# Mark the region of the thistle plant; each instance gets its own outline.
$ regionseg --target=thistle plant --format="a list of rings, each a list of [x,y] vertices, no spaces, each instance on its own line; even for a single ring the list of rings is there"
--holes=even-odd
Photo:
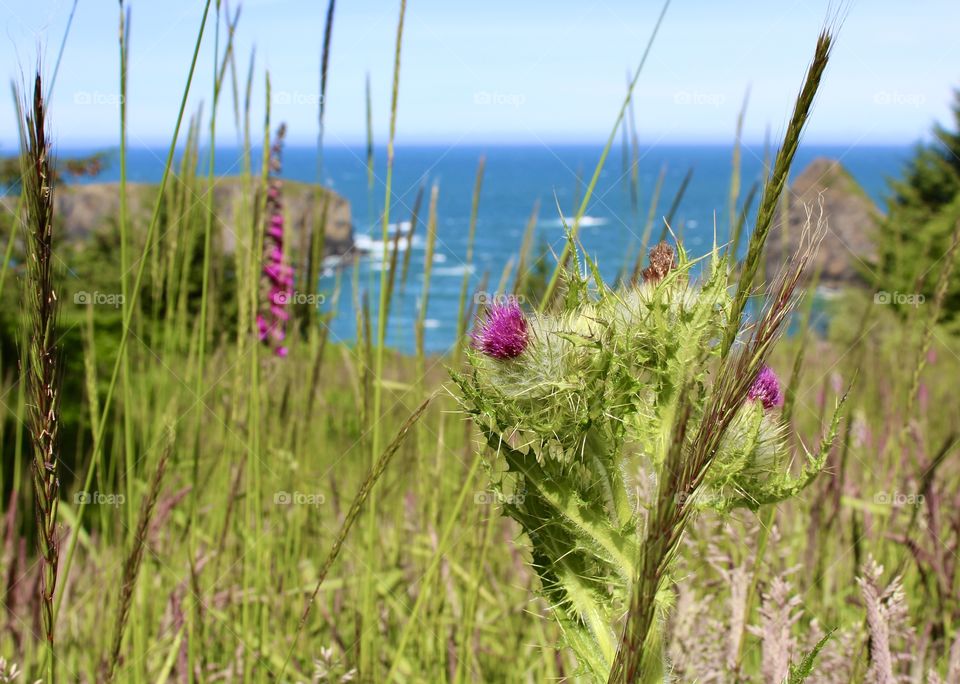
[[[516,303],[493,307],[478,323],[466,372],[452,372],[462,405],[496,455],[489,464],[494,487],[502,490],[505,514],[517,521],[528,537],[542,590],[585,677],[613,683],[655,682],[666,676],[661,629],[672,600],[670,573],[685,531],[696,514],[710,510],[724,515],[740,507],[751,510],[795,496],[818,475],[837,430],[839,406],[817,453],[795,466],[779,408],[784,401],[776,374],[765,362],[794,305],[797,284],[823,233],[822,222],[805,227],[798,251],[772,283],[755,322],[746,318],[759,263],[799,140],[829,58],[833,37],[826,28],[820,35],[757,216],[746,259],[738,268],[731,251],[716,247],[702,260],[692,261],[681,246],[664,243],[669,219],[639,282],[612,289],[604,283],[594,262],[568,268],[568,257],[577,254],[575,222],[539,312],[524,313]]]
[[[792,307],[797,278],[819,241],[810,230],[804,247],[772,286],[768,306],[754,324],[745,324],[732,351],[724,356],[723,338],[735,309],[729,279],[733,264],[716,248],[704,259],[692,261],[683,249],[662,243],[653,248],[641,283],[613,289],[603,283],[593,262],[561,272],[565,295],[547,312],[524,312],[516,301],[494,305],[478,319],[465,373],[452,373],[462,403],[495,455],[488,464],[494,487],[502,494],[504,514],[517,521],[530,540],[533,569],[584,675],[596,681],[657,681],[665,672],[659,628],[673,599],[668,575],[685,527],[694,514],[710,511],[722,513],[781,501],[800,492],[821,471],[837,420],[818,452],[794,467],[779,409],[783,398],[775,372],[764,362]]]

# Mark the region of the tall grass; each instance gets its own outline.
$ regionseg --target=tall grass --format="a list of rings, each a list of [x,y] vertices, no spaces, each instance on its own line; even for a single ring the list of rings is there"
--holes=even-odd
[[[597,183],[615,139],[616,133],[628,110],[635,88],[670,4],[670,0],[666,0],[657,19],[645,48],[644,52],[629,84],[626,96],[618,113],[616,120],[595,168],[590,181],[584,193],[574,217],[570,231],[574,239],[578,236],[581,218],[585,215]],[[550,302],[556,288],[561,270],[568,262],[572,253],[572,242],[567,241],[558,260],[558,265],[550,279],[540,305],[544,306]]]
[[[473,255],[481,192],[486,161],[485,157],[481,157],[478,163],[472,199],[464,267],[464,273],[461,285],[457,321],[457,331],[458,349],[461,349],[466,331],[467,321],[467,299],[470,274],[473,267]]]
[[[23,186],[25,241],[27,245],[27,273],[24,287],[28,300],[27,309],[31,324],[24,372],[30,397],[28,422],[33,445],[32,474],[35,502],[38,549],[42,570],[39,588],[43,631],[47,648],[46,654],[47,678],[52,682],[56,680],[55,617],[54,597],[56,593],[60,560],[58,517],[60,498],[61,447],[60,442],[61,366],[57,339],[58,299],[55,288],[54,219],[54,191],[50,141],[47,132],[47,114],[41,77],[37,72],[31,94],[25,93],[20,101],[21,175]]]
[[[389,222],[391,212],[397,111],[398,106],[401,53],[406,5],[406,0],[401,0],[396,34],[386,167],[385,196],[382,220],[382,253],[374,369],[371,432],[371,468],[375,465],[381,446],[381,422],[380,417],[382,409],[384,368],[388,305],[387,301],[388,283],[394,277],[388,268]],[[369,676],[378,670],[377,657],[378,646],[376,625],[378,621],[373,574],[380,558],[377,548],[377,500],[375,491],[371,493],[366,533],[366,562],[367,572],[364,584],[362,612],[363,624],[360,642],[360,649],[364,671]]]
[[[825,29],[819,36],[812,61],[808,70],[804,83],[798,96],[770,177],[765,184],[754,228],[743,265],[743,270],[738,279],[735,306],[724,344],[726,352],[731,348],[756,277],[768,235],[773,225],[773,219],[780,205],[780,200],[787,182],[789,171],[829,59],[833,42],[833,36]]]
[[[95,278],[73,251],[59,249],[50,184],[47,114],[40,82],[22,108],[24,180],[12,233],[4,237],[0,295],[16,302],[23,381],[4,347],[0,377],[0,443],[14,461],[0,469],[0,602],[0,682],[15,662],[23,681],[135,682],[298,681],[602,681],[569,645],[578,625],[553,622],[555,587],[541,577],[597,550],[579,545],[550,568],[535,554],[538,531],[498,515],[522,503],[497,494],[519,476],[496,465],[497,450],[514,456],[530,446],[510,437],[490,448],[443,388],[472,350],[429,354],[428,319],[436,298],[433,262],[444,224],[436,180],[415,200],[402,263],[399,234],[389,238],[389,222],[400,208],[393,175],[405,3],[401,3],[395,49],[380,254],[348,257],[381,262],[380,286],[339,270],[326,310],[310,310],[290,330],[290,356],[279,360],[255,337],[274,129],[269,78],[251,56],[244,83],[236,84],[234,38],[240,14],[206,2],[161,178],[145,202],[127,176],[127,107],[120,109],[120,208],[114,232],[119,267],[108,274],[123,298],[116,312],[77,302],[73,295]],[[955,341],[935,326],[937,298],[905,325],[856,294],[835,313],[829,342],[809,333],[778,339],[791,321],[799,262],[767,289],[773,304],[749,323],[749,298],[761,290],[764,243],[777,237],[776,221],[791,163],[833,40],[824,33],[763,192],[733,170],[725,222],[748,243],[746,260],[729,280],[736,303],[705,421],[688,418],[680,386],[661,482],[623,471],[625,498],[610,497],[618,516],[643,495],[653,504],[594,542],[636,572],[605,585],[590,566],[582,605],[602,605],[604,592],[622,590],[630,602],[600,634],[617,682],[669,672],[680,681],[779,681],[775,675],[812,669],[807,681],[869,682],[876,672],[949,683],[960,669],[957,501]],[[799,498],[718,519],[696,517],[677,495],[703,480],[725,422],[762,362],[789,376],[784,419],[792,428],[789,457],[798,461],[839,430],[822,474]],[[642,227],[639,258],[624,261],[622,288],[641,282],[649,244],[682,211],[683,191],[670,199],[665,224],[658,224],[664,170],[653,187],[640,193],[636,132],[629,93],[620,116],[632,226]],[[231,208],[236,251],[224,256],[212,155],[229,71],[234,84],[234,121],[242,148],[238,193]],[[407,286],[414,229],[423,221],[423,281],[415,281],[414,355],[404,356],[385,345],[394,295]],[[321,265],[328,194],[314,189],[314,222],[299,254],[298,288],[314,288]],[[495,289],[531,293],[539,206],[534,205],[511,264]],[[191,114],[185,109],[211,14],[225,24],[210,43],[213,84],[206,107]],[[330,332],[342,277],[353,281],[358,339],[343,343]],[[120,6],[119,89],[126,96],[128,68],[135,50],[127,8]],[[523,490],[527,503],[560,501],[554,482],[533,477],[553,463],[519,462],[542,491]],[[326,103],[334,3],[328,3],[321,45],[321,103]],[[461,283],[457,329],[467,339],[472,279]],[[574,209],[582,218],[611,147],[609,143]],[[955,275],[956,246],[932,270],[941,284]],[[484,208],[481,166],[473,190],[471,235]],[[551,308],[570,285],[555,275],[542,299]],[[828,410],[856,376],[837,426]],[[806,332],[820,305],[810,299],[796,327]],[[561,262],[576,258],[577,219]],[[268,104],[263,121],[250,121],[260,98]],[[79,275],[59,279],[58,258]],[[370,188],[377,189],[370,133]],[[643,550],[630,559],[623,538]],[[592,422],[618,407],[598,406]]]

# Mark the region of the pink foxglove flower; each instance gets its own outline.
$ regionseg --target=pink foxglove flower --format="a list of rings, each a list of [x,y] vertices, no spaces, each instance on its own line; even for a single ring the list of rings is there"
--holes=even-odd
[[[286,338],[286,324],[290,317],[287,308],[292,298],[293,268],[285,262],[283,249],[284,225],[281,182],[277,177],[281,169],[281,155],[286,126],[281,124],[271,151],[270,167],[271,177],[267,193],[266,209],[269,223],[265,232],[264,259],[262,274],[263,306],[256,319],[259,340],[273,347],[277,357],[286,357],[288,349],[280,343]]]

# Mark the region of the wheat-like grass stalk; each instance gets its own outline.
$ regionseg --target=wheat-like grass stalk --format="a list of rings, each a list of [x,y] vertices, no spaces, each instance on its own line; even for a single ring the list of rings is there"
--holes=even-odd
[[[370,463],[372,469],[380,453],[382,436],[381,431],[385,346],[388,324],[388,282],[393,276],[389,269],[388,230],[393,199],[393,185],[396,127],[400,81],[402,49],[407,2],[401,0],[395,42],[386,166],[385,195],[381,231],[382,248],[376,335],[375,374],[373,379]],[[376,513],[377,509],[376,492],[371,492],[366,529],[365,563],[367,568],[362,596],[361,614],[364,626],[360,641],[361,657],[361,671],[364,677],[373,677],[377,666],[376,652],[378,634],[374,626],[377,622],[374,571],[379,562],[378,542]],[[369,162],[368,173],[372,173],[372,155]],[[372,143],[368,141],[368,147],[372,150]]]
[[[406,438],[410,430],[420,419],[434,397],[430,396],[407,418],[394,438],[377,460],[356,494],[327,556],[318,573],[318,577],[313,590],[307,598],[293,639],[277,679],[281,682],[295,650],[300,637],[305,627],[313,605],[331,567],[338,557],[346,538],[378,481],[385,471],[387,466]]]
[[[663,587],[685,531],[696,511],[692,505],[720,448],[721,443],[735,416],[746,400],[748,389],[758,374],[774,343],[781,333],[794,304],[794,293],[804,269],[815,253],[823,234],[821,230],[807,232],[796,255],[784,269],[771,289],[770,302],[742,349],[724,360],[719,369],[714,391],[708,400],[703,417],[695,431],[688,433],[691,428],[693,390],[691,386],[682,387],[670,444],[647,522],[641,556],[631,593],[629,610],[609,679],[610,684],[622,684],[653,681],[662,671],[657,597]],[[824,443],[832,442],[836,428],[835,421]]]
[[[119,208],[118,223],[120,243],[121,287],[121,312],[126,314],[126,303],[129,299],[129,263],[130,248],[127,185],[127,98],[130,28],[130,8],[125,6],[120,1],[118,40],[119,44],[120,120],[119,161]],[[131,411],[125,410],[123,414],[123,427],[124,461],[127,499],[132,499],[134,482],[133,432]],[[128,407],[132,404],[129,359],[128,351],[125,347],[120,355],[121,373],[121,390],[124,406]],[[128,529],[133,529],[132,518],[128,522]]]
[[[808,69],[804,83],[795,103],[793,112],[785,133],[783,144],[778,152],[771,176],[765,185],[754,229],[738,283],[732,313],[724,342],[724,356],[728,353],[740,328],[742,316],[751,293],[764,251],[767,238],[771,229],[798,145],[813,105],[814,99],[829,61],[834,39],[830,31],[826,28],[821,31],[816,44],[813,61]]]
[[[105,432],[121,365],[123,351],[129,341],[132,315],[135,310],[147,263],[146,252],[140,260],[131,290],[130,302],[126,306],[117,357],[113,367],[102,407],[99,429],[94,438],[93,453],[86,472],[84,482],[84,490],[89,489],[93,480],[95,469],[103,452]],[[163,205],[164,192],[168,182],[187,101],[194,74],[211,1],[205,0],[204,8],[189,70],[181,100],[171,142],[168,149],[160,184],[148,227],[145,242],[145,253],[153,244]],[[64,562],[64,575],[69,572],[80,535],[73,534]],[[77,528],[81,524],[86,505],[82,503],[77,512]],[[62,593],[56,603],[55,612],[59,612]]]
[[[113,682],[119,662],[123,638],[133,601],[134,591],[139,574],[150,524],[162,484],[166,469],[174,443],[174,432],[169,428],[164,438],[165,443],[150,482],[147,493],[141,504],[138,521],[133,538],[133,546],[124,564],[117,614],[105,677],[106,683]]]
[[[57,56],[49,83],[48,91],[46,95],[47,100],[51,99],[53,91],[59,71],[67,41],[70,34],[74,18],[79,0],[74,0],[69,13],[66,26],[64,30],[64,34],[61,40]]]
[[[405,649],[414,632],[420,625],[420,612],[426,600],[431,593],[427,588],[431,586],[435,574],[438,570],[441,560],[449,549],[448,544],[454,530],[459,523],[459,517],[482,459],[479,454],[474,454],[472,463],[463,480],[451,513],[445,525],[429,564],[419,582],[420,589],[400,636],[391,666],[385,680],[388,684],[400,676]],[[421,411],[425,409],[429,398],[421,407]]]
[[[322,184],[323,162],[323,142],[325,127],[325,117],[327,102],[326,96],[329,74],[329,66],[335,8],[335,0],[329,0],[325,18],[320,67],[320,95],[318,111],[317,163],[317,182]]]
[[[55,600],[59,561],[59,541],[57,533],[57,516],[60,499],[60,408],[61,390],[60,355],[57,343],[57,321],[59,304],[54,285],[53,221],[54,215],[54,193],[50,143],[46,129],[47,113],[39,71],[34,80],[32,101],[21,96],[23,118],[20,122],[22,191],[25,209],[25,241],[28,247],[25,289],[31,325],[26,363],[23,369],[30,398],[28,402],[28,424],[33,444],[33,479],[38,533],[37,538],[42,567],[40,590],[42,621],[47,647],[47,676],[50,683],[55,682],[56,673],[55,642]]]

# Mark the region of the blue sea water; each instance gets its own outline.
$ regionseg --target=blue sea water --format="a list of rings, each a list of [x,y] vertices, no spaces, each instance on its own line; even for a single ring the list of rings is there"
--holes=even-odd
[[[564,230],[560,215],[572,216],[602,151],[600,146],[462,146],[400,147],[396,150],[390,218],[391,230],[406,229],[419,187],[427,186],[412,246],[411,267],[405,288],[396,288],[387,335],[388,344],[408,352],[414,348],[414,327],[422,289],[429,185],[439,184],[437,241],[427,313],[425,343],[428,351],[441,352],[454,344],[462,279],[467,273],[470,293],[486,282],[486,290],[494,290],[508,262],[518,254],[523,231],[536,201],[541,203],[534,246],[545,245],[558,252],[563,248]],[[716,238],[722,244],[728,237],[727,207],[732,150],[729,146],[641,147],[639,216],[632,211],[620,145],[611,150],[581,225],[582,246],[598,262],[602,275],[611,282],[637,250],[658,175],[666,170],[652,240],[659,234],[663,218],[689,169],[694,174],[671,224],[693,256],[707,252]],[[370,252],[360,260],[357,281],[368,297],[375,321],[382,249],[380,238],[386,176],[385,149],[375,149],[375,181],[372,196],[368,189],[365,148],[334,147],[325,150],[322,162],[322,181],[350,200],[357,244]],[[882,205],[887,180],[898,176],[911,151],[909,147],[800,146],[795,160],[793,176],[818,156],[840,159],[869,195]],[[337,314],[331,325],[332,340],[353,340],[355,327],[352,261],[340,270],[342,288]],[[312,182],[318,179],[316,148],[288,147],[283,156],[283,177]],[[128,155],[128,177],[134,181],[156,182],[162,173],[164,152],[135,148]],[[478,162],[483,155],[486,159],[472,263],[466,261],[472,193]],[[742,198],[763,175],[764,151],[759,147],[746,147],[742,154]],[[237,150],[217,150],[217,173],[228,174],[239,172]],[[319,284],[320,292],[331,293],[336,279],[335,268],[328,268]],[[112,164],[97,180],[114,180],[118,171]]]

